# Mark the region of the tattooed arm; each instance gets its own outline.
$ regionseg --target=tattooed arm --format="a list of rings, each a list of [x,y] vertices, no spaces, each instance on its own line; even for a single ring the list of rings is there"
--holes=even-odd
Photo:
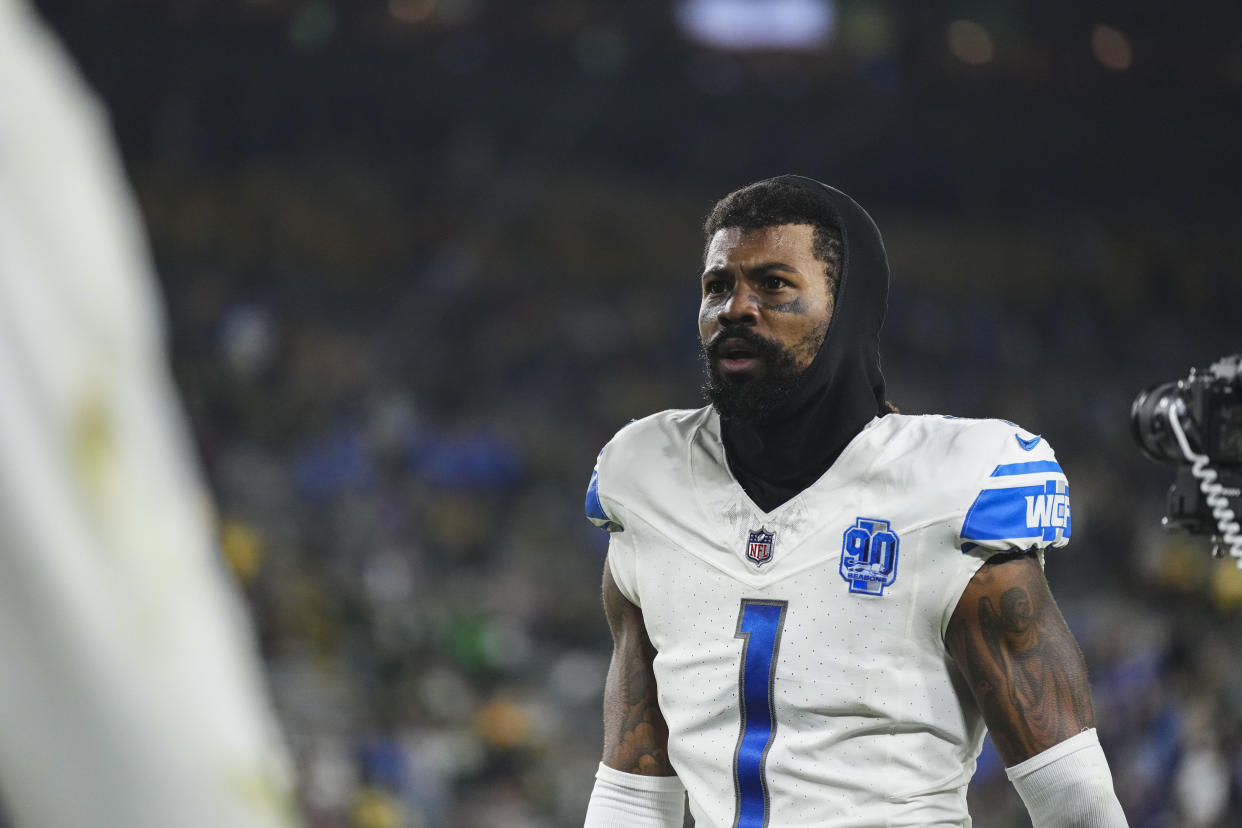
[[[1007,766],[1015,765],[1095,725],[1084,659],[1051,594],[1038,559],[1032,552],[995,555],[979,569],[962,595],[948,625],[945,644],[971,688],[987,724],[997,751]]]
[[[604,689],[604,755],[589,802],[583,828],[682,828],[686,793],[669,762],[667,753],[668,727],[658,707],[652,663],[656,652],[646,632],[641,611],[619,591],[607,562],[604,567],[603,604],[615,645]]]
[[[648,637],[640,609],[624,597],[614,580],[609,566],[605,563],[603,581],[603,604],[613,640],[613,652],[604,688],[604,743],[603,762],[606,766],[628,773],[652,776],[670,776],[675,774],[669,762],[667,753],[668,727],[658,707],[652,663],[656,652]]]
[[[946,646],[970,686],[1012,783],[1024,802],[1035,828],[1124,828],[1128,823],[1114,790],[1110,771],[1096,734],[1084,658],[1051,595],[1037,556],[1031,553],[996,555],[983,565],[969,583],[952,615],[946,635]]]

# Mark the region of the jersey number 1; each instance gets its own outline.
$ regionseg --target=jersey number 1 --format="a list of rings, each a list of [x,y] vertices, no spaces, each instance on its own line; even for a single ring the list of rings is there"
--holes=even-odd
[[[739,684],[739,696],[741,704],[741,727],[733,764],[736,798],[736,813],[733,828],[766,828],[770,815],[770,804],[764,765],[776,730],[773,705],[773,682],[780,640],[788,602],[742,599],[735,637],[743,639]]]

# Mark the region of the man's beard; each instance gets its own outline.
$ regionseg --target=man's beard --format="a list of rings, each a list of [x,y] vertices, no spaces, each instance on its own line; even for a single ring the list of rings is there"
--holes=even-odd
[[[792,394],[804,370],[799,368],[792,354],[777,344],[745,328],[736,328],[717,338],[709,345],[700,347],[704,363],[704,376],[703,393],[723,418],[748,423],[760,423],[779,408]],[[746,343],[749,351],[763,363],[764,371],[758,377],[732,378],[723,376],[718,369],[717,361],[721,344],[725,339],[740,340]]]

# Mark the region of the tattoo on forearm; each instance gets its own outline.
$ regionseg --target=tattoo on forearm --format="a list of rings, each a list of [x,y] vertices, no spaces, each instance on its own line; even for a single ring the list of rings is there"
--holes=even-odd
[[[605,580],[605,607],[614,635],[614,651],[605,685],[604,700],[604,762],[610,766],[627,772],[648,775],[670,775],[674,773],[667,754],[668,727],[658,707],[657,688],[652,666],[656,651],[645,631],[640,612]]]
[[[668,729],[657,704],[657,687],[651,671],[649,658],[637,652],[621,662],[614,662],[615,683],[611,675],[609,681],[617,695],[615,702],[606,706],[609,712],[605,722],[605,755],[611,759],[609,765],[634,773],[663,775],[672,773],[667,754]]]
[[[948,631],[948,643],[972,689],[988,722],[999,753],[1007,759],[1030,756],[1093,725],[1089,687],[1082,655],[1049,594],[1020,585],[1006,588],[997,600],[987,593],[955,617]],[[981,577],[990,577],[990,573],[980,570]]]

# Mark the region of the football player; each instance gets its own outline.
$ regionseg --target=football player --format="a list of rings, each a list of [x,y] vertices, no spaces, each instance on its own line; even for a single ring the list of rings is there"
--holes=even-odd
[[[1005,421],[901,415],[887,402],[877,343],[887,304],[889,267],[880,235],[869,215],[844,193],[805,177],[783,176],[744,187],[720,200],[708,218],[699,323],[709,407],[658,413],[624,427],[603,449],[587,491],[587,517],[611,533],[603,580],[604,606],[615,644],[604,690],[604,749],[586,818],[587,828],[682,825],[684,795],[699,828],[969,825],[965,796],[987,728],[1036,826],[1121,826],[1126,824],[1097,738],[1084,659],[1049,591],[1043,572],[1044,552],[1066,545],[1072,530],[1067,481],[1047,440]]]

